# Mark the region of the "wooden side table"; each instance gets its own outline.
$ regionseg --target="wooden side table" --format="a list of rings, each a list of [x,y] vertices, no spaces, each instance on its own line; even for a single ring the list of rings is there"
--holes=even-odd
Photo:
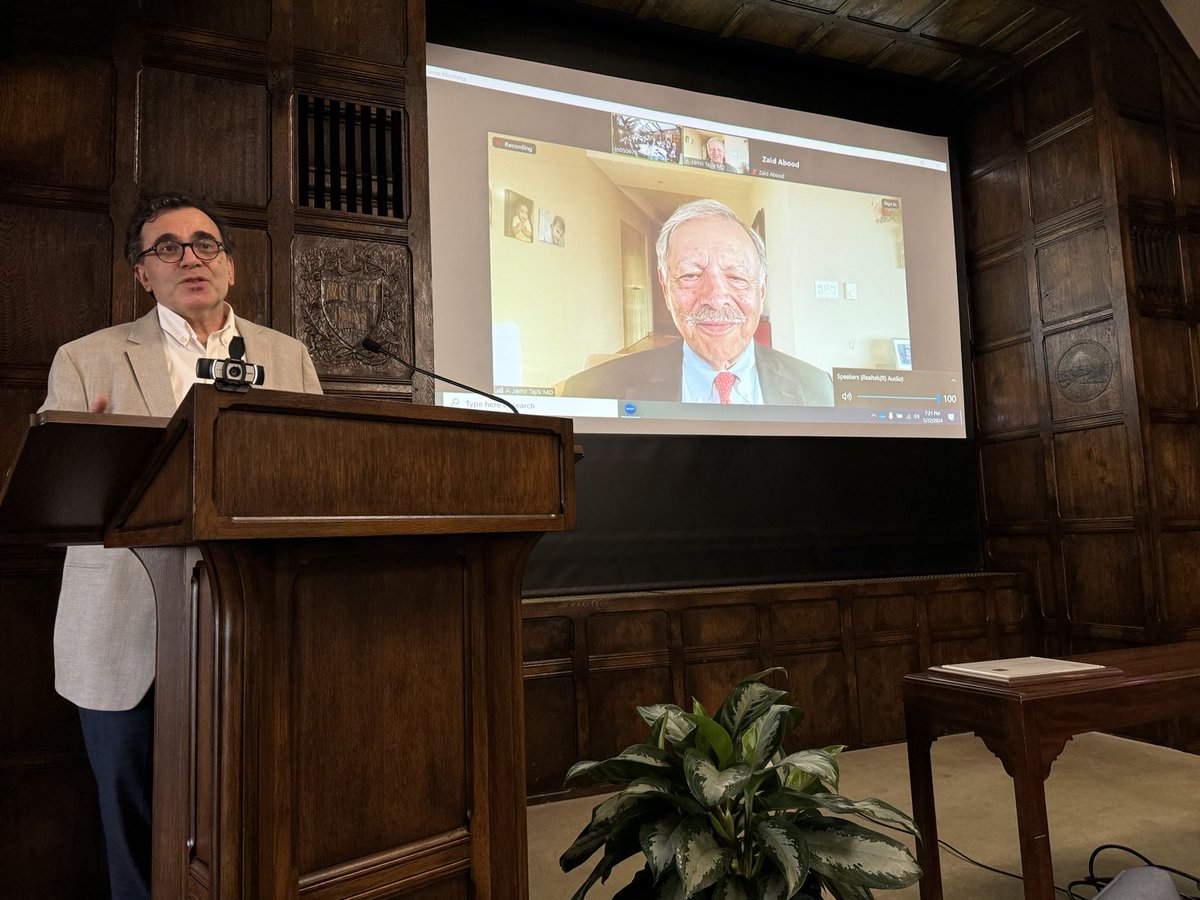
[[[922,836],[917,855],[924,872],[920,887],[921,900],[939,900],[943,897],[930,749],[937,737],[953,731],[973,730],[1000,760],[1014,785],[1025,900],[1053,900],[1055,895],[1044,787],[1051,765],[1073,735],[1158,721],[1200,711],[1200,641],[1082,655],[1071,658],[1121,669],[1121,674],[1092,678],[1073,677],[1021,686],[1011,686],[928,671],[906,676],[903,684],[909,769],[914,818]]]

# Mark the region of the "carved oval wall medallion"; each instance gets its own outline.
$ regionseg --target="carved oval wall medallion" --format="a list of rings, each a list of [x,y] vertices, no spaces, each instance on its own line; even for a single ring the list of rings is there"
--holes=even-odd
[[[321,375],[377,379],[381,372],[403,373],[402,367],[361,349],[362,338],[369,337],[405,356],[412,356],[411,289],[411,268],[406,247],[379,242],[297,234],[294,245],[294,273],[293,296],[297,337],[306,343]]]
[[[1065,397],[1076,402],[1087,402],[1100,396],[1108,387],[1112,379],[1114,368],[1111,352],[1103,345],[1095,341],[1087,340],[1072,344],[1059,358],[1056,368],[1056,377],[1060,390]]]

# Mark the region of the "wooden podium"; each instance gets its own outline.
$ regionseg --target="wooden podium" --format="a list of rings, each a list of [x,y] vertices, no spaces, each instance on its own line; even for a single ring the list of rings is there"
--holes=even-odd
[[[6,538],[76,542],[96,539],[101,524],[106,545],[133,548],[153,578],[158,610],[154,809],[154,898],[200,900],[526,898],[527,882],[519,589],[525,562],[540,533],[574,527],[573,437],[569,420],[413,406],[392,402],[257,391],[238,395],[198,385],[169,422],[51,412],[35,418],[1,499],[0,528]]]

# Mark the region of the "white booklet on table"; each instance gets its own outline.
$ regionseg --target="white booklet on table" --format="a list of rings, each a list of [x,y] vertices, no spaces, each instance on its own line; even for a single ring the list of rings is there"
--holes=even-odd
[[[1060,677],[1121,674],[1120,670],[1099,664],[1030,656],[1024,657],[951,664],[932,667],[931,671],[976,678],[1006,684],[1022,683],[1055,679]]]

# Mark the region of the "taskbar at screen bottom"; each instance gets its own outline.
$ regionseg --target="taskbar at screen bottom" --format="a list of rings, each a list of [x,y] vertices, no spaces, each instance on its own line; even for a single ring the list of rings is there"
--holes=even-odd
[[[841,405],[833,407],[692,403],[510,394],[501,394],[521,412],[534,415],[597,419],[681,420],[685,421],[856,424],[887,426],[900,424],[934,427],[948,427],[961,431],[964,422],[962,406],[958,404],[885,401],[875,405]],[[442,392],[437,395],[437,403],[445,407],[503,412],[508,411],[504,405],[479,395],[463,392]]]

